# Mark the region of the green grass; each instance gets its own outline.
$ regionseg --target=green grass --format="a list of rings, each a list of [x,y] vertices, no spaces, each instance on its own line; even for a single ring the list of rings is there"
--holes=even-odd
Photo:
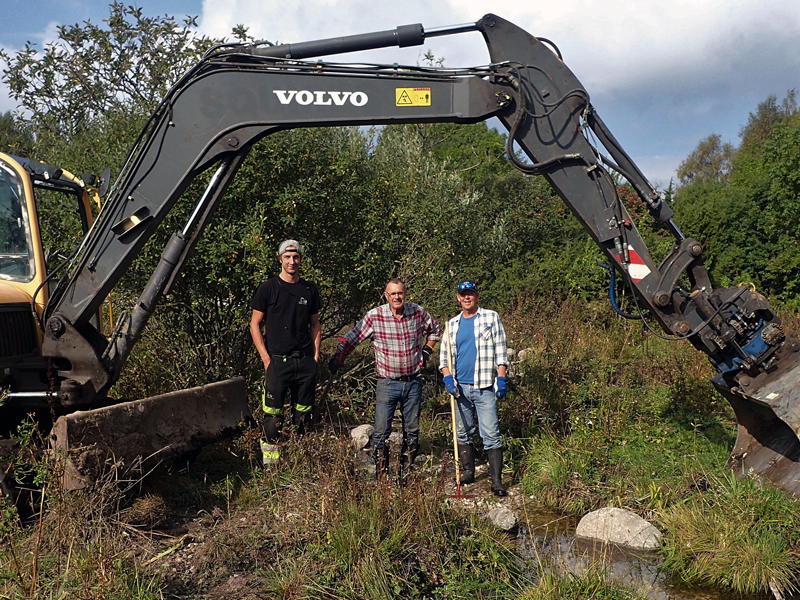
[[[43,517],[22,528],[9,507],[0,507],[0,598],[198,598],[236,574],[246,575],[257,596],[288,598],[571,598],[632,599],[639,593],[609,579],[600,566],[580,577],[542,571],[540,565],[525,565],[514,551],[514,540],[471,513],[445,503],[445,478],[414,479],[404,488],[380,485],[357,465],[345,428],[370,418],[368,377],[359,371],[355,387],[340,379],[331,391],[332,422],[346,426],[338,431],[329,425],[302,439],[287,436],[279,467],[263,470],[259,464],[257,432],[251,431],[233,444],[206,449],[195,462],[154,476],[132,489],[128,483],[109,481],[97,489],[73,494],[58,493],[45,455],[33,471],[46,488]],[[506,451],[506,483],[516,482],[539,503],[575,517],[602,506],[627,507],[657,525],[665,536],[663,572],[689,586],[713,586],[727,593],[764,594],[770,590],[797,591],[800,562],[800,502],[757,480],[736,480],[723,466],[735,439],[733,412],[710,386],[711,367],[687,344],[673,344],[641,335],[640,328],[573,303],[523,307],[503,319],[513,348],[532,348],[524,362],[514,364],[510,395],[499,404]],[[448,407],[443,393],[428,400],[421,425],[422,449],[438,456],[452,447]],[[190,549],[178,534],[165,543],[146,528],[173,522],[195,526]]]
[[[610,578],[606,572],[598,568],[593,568],[581,575],[563,574],[552,572],[548,572],[529,590],[521,596],[519,600],[646,600],[647,595],[624,585]]]
[[[663,553],[665,557],[664,568],[689,585],[715,585],[743,593],[756,594],[772,587],[784,594],[798,592],[797,577],[800,572],[800,502],[774,488],[751,479],[738,479],[730,472],[720,477],[712,478],[706,490],[693,495],[684,502],[675,504],[658,514],[657,523],[668,533]]]

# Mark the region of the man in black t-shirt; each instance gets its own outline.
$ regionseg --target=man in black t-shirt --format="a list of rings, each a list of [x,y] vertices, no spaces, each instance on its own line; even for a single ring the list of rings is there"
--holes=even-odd
[[[249,305],[253,310],[250,325],[250,332],[265,368],[264,392],[261,405],[265,413],[263,426],[264,438],[261,442],[263,464],[275,462],[279,457],[278,441],[283,420],[283,409],[287,394],[291,391],[292,421],[300,434],[304,433],[311,421],[321,338],[321,328],[318,315],[320,304],[318,289],[315,285],[299,277],[303,248],[297,240],[286,240],[279,245],[278,253],[282,272],[258,287]]]

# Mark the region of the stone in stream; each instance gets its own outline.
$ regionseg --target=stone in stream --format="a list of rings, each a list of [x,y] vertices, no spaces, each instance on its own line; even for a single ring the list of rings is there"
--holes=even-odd
[[[610,543],[624,548],[636,550],[657,550],[662,544],[662,534],[658,529],[635,513],[631,511],[613,507],[606,507],[589,513],[582,518],[578,525],[575,533],[576,537]]]
[[[505,531],[511,531],[517,524],[517,516],[513,511],[505,507],[500,506],[492,509],[487,513],[487,517],[492,524]]]

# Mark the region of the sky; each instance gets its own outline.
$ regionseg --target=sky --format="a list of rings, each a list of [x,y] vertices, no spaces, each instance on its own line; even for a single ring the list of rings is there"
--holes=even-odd
[[[290,43],[392,29],[400,25],[420,23],[427,29],[474,22],[490,12],[558,45],[564,60],[590,94],[593,106],[631,157],[654,185],[666,188],[679,165],[708,134],[719,134],[723,141],[738,145],[739,133],[759,104],[772,95],[783,100],[788,90],[800,87],[800,4],[795,0],[568,0],[529,2],[502,0],[283,0],[122,0],[141,8],[146,15],[198,16],[199,31],[213,37],[230,37],[231,28],[242,23],[253,37],[277,43]],[[100,23],[109,15],[109,0],[36,0],[34,11],[30,0],[0,0],[4,15],[0,23],[0,46],[12,55],[29,40],[41,48],[56,37],[57,24]],[[488,53],[479,32],[432,38],[422,47],[382,50],[336,57],[338,61],[419,64],[428,49],[448,67],[480,66],[488,63]],[[13,110],[17,105],[0,83],[0,111]]]

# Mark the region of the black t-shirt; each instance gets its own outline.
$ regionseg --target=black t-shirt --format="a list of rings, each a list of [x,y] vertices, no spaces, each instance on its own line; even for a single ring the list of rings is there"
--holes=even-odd
[[[315,285],[302,279],[297,283],[289,283],[276,276],[258,286],[249,306],[265,314],[263,324],[266,348],[270,355],[286,355],[296,351],[311,353],[313,349],[313,344],[309,334],[310,317],[318,313],[320,306],[319,292]]]

